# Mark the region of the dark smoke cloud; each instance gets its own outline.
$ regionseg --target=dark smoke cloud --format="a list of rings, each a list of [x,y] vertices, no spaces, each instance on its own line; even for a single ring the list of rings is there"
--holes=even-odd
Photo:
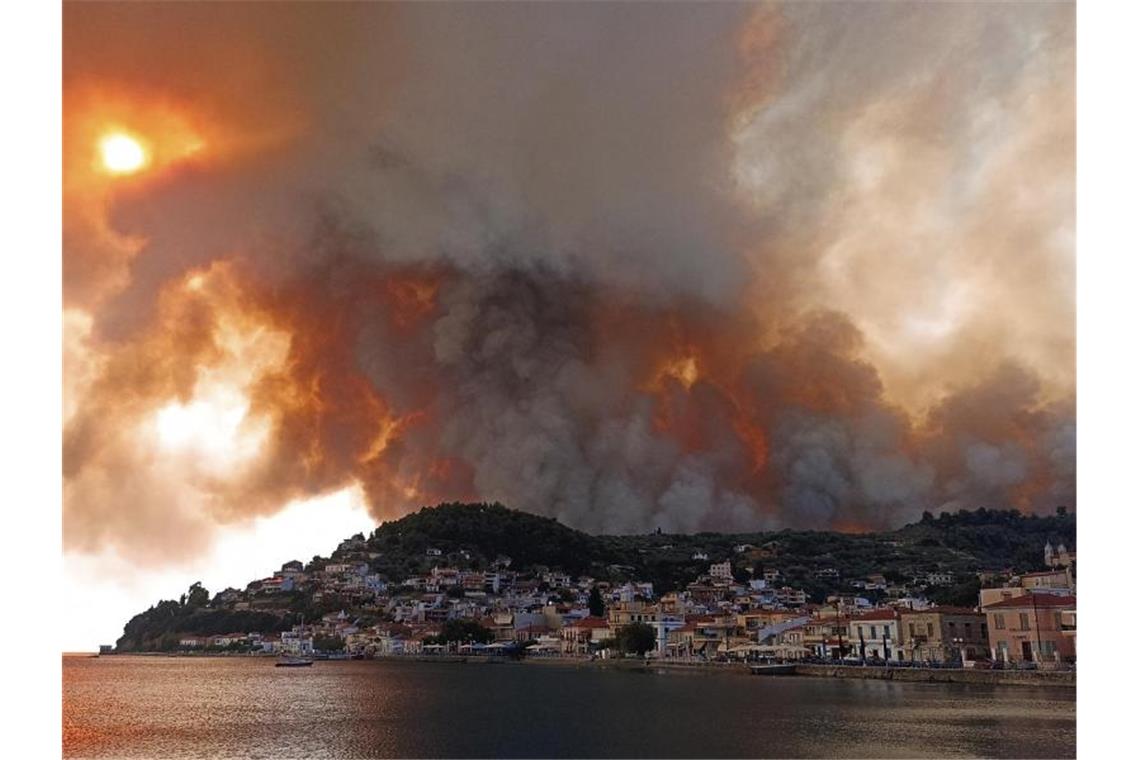
[[[988,505],[1040,510],[1073,503],[1075,430],[1072,397],[1072,7],[1060,5],[722,4],[314,6],[69,5],[65,14],[65,99],[76,124],[104,90],[137,105],[159,98],[209,138],[203,156],[105,192],[70,191],[64,286],[69,312],[64,532],[72,549],[113,547],[142,562],[200,552],[217,525],[275,511],[288,501],[360,483],[379,519],[443,498],[496,499],[594,532],[683,531],[800,527],[877,528],[916,518],[923,510]],[[223,404],[231,387],[248,401],[228,466],[209,451],[155,447],[156,413],[206,397]],[[80,156],[83,135],[69,131],[64,150]]]

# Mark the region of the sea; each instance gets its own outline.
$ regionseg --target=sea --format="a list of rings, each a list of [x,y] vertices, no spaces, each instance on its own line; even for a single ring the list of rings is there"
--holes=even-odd
[[[1060,687],[906,683],[785,676],[757,676],[708,668],[694,671],[616,669],[531,663],[474,664],[386,661],[321,661],[308,668],[276,668],[271,658],[225,657],[65,656],[63,664],[63,755],[72,758],[396,758],[478,757],[837,758],[1076,757],[1076,690]]]

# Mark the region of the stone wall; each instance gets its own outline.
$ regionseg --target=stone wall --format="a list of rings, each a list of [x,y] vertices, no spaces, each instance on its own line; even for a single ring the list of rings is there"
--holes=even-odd
[[[921,682],[950,682],[955,683],[1076,686],[1076,672],[1003,670],[937,669],[843,666],[798,664],[795,669],[796,675],[839,678],[853,678]]]

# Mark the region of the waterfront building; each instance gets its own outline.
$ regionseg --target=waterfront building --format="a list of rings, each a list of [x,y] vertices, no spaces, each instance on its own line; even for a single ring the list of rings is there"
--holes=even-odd
[[[1076,600],[1074,596],[1062,596],[1057,594],[1029,592],[989,604],[982,609],[986,613],[991,658],[1005,662],[1063,663],[1075,662],[1076,654],[1075,646]]]
[[[567,623],[561,630],[562,650],[564,654],[584,655],[589,654],[593,651],[605,640],[613,637],[613,631],[607,619],[599,617],[588,616],[579,620]]]
[[[899,627],[900,613],[894,609],[879,609],[851,617],[847,631],[849,642],[848,651],[862,660],[903,661],[903,654]]]
[[[982,613],[967,608],[945,607],[932,607],[926,609],[900,610],[900,636],[903,658],[910,661],[947,663],[989,658],[989,644],[986,616]]]

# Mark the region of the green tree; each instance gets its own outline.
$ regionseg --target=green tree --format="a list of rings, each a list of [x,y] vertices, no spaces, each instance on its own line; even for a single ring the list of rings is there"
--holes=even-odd
[[[465,643],[490,643],[494,637],[491,631],[477,622],[470,620],[449,620],[444,623],[440,634],[432,639],[431,643],[448,643],[452,642]]]
[[[636,654],[642,656],[656,645],[656,634],[653,628],[646,623],[636,622],[620,627],[616,633],[617,645],[623,652]]]
[[[606,607],[598,588],[595,586],[591,588],[588,600],[588,606],[590,614],[595,617],[601,617],[605,615]]]
[[[344,650],[345,646],[345,642],[343,638],[336,635],[331,636],[317,635],[313,641],[313,646],[317,651],[328,652],[340,652]]]
[[[191,608],[198,608],[205,607],[209,601],[210,595],[207,589],[202,586],[201,582],[196,582],[189,587],[186,599],[186,605]]]
[[[981,585],[980,580],[974,575],[960,582],[949,586],[938,586],[927,588],[926,597],[932,602],[938,605],[973,607],[978,604]]]

